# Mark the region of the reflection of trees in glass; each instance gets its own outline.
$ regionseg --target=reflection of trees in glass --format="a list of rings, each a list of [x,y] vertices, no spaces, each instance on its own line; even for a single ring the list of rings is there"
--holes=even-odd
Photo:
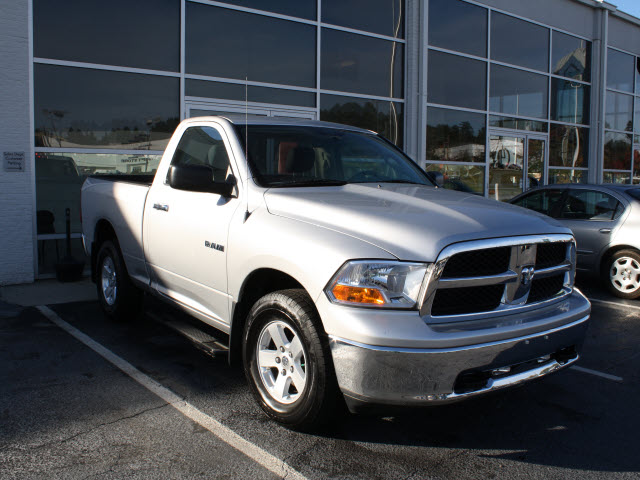
[[[401,128],[402,114],[398,112],[396,105],[392,102],[380,102],[368,101],[364,103],[353,101],[354,102],[338,103],[334,104],[331,108],[321,110],[320,114],[323,121],[340,123],[376,131],[397,145],[401,146],[402,142]],[[378,104],[386,104],[386,109],[380,105]]]
[[[35,147],[64,147],[77,146],[81,147],[102,146],[130,146],[136,149],[157,149],[151,142],[158,140],[168,140],[179,123],[179,117],[163,119],[157,118],[149,119],[144,123],[134,120],[114,120],[111,128],[88,121],[74,122],[62,122],[65,112],[58,116],[47,110],[42,110],[50,119],[50,125],[43,123],[35,130]],[[69,126],[65,129],[58,127],[58,123],[65,123]]]
[[[607,169],[630,170],[631,166],[631,139],[629,135],[617,134],[608,132],[605,136],[604,155],[604,168]]]
[[[462,121],[455,124],[440,123],[434,126],[429,125],[427,129],[427,160],[434,160],[477,162],[485,162],[485,127],[475,130],[471,122],[467,121]]]

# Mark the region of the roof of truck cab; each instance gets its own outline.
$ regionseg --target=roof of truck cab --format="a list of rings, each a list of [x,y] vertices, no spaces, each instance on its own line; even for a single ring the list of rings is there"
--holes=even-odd
[[[306,126],[330,128],[366,133],[377,133],[373,131],[343,124],[300,118],[278,116],[276,117],[271,117],[252,115],[245,116],[244,114],[232,114],[228,115],[193,117],[188,120],[213,120],[221,118],[228,120],[232,124],[241,126],[244,125],[271,125],[294,126]]]

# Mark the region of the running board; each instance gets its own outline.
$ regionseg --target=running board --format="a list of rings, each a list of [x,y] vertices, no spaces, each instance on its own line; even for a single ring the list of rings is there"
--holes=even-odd
[[[151,311],[145,313],[152,319],[170,328],[183,336],[193,343],[197,348],[214,357],[219,356],[228,356],[229,347],[223,343],[217,338],[189,323],[176,318],[172,315],[166,314],[161,314]]]

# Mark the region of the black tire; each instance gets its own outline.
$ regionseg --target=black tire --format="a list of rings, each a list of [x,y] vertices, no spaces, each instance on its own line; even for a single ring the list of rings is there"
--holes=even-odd
[[[98,298],[102,309],[109,318],[116,321],[127,321],[137,316],[141,310],[142,292],[130,281],[117,241],[107,240],[100,245],[96,259],[96,282]],[[113,275],[108,275],[111,270]],[[111,291],[109,287],[115,287]]]
[[[640,297],[640,255],[636,250],[627,249],[616,252],[607,259],[602,274],[602,280],[609,291],[614,295],[620,298],[627,299],[635,299]]]
[[[267,294],[255,303],[248,315],[243,334],[243,360],[245,373],[252,392],[260,406],[269,417],[290,428],[298,430],[314,430],[322,425],[326,426],[329,419],[338,409],[341,399],[333,367],[328,341],[312,301],[304,290],[290,289]],[[284,382],[286,394],[282,396],[271,394],[267,385],[282,375],[287,379],[291,378],[289,388]],[[259,345],[280,360],[270,368],[260,368],[258,356]],[[270,328],[278,328],[286,337],[282,353],[271,339]],[[296,351],[296,336],[300,341],[302,351],[300,358],[291,353]],[[298,392],[296,383],[298,378],[304,378],[303,388]],[[305,374],[294,377],[294,370]],[[277,385],[273,383],[273,391],[277,391]],[[286,377],[282,370],[287,372]]]

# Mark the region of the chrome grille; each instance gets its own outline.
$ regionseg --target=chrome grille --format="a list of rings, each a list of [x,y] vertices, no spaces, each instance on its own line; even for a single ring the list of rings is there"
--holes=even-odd
[[[426,280],[427,284],[420,312],[429,321],[434,323],[468,319],[470,315],[501,315],[514,308],[521,308],[569,295],[573,286],[575,267],[575,242],[570,235],[542,235],[466,242],[452,245],[444,249],[433,266]]]

